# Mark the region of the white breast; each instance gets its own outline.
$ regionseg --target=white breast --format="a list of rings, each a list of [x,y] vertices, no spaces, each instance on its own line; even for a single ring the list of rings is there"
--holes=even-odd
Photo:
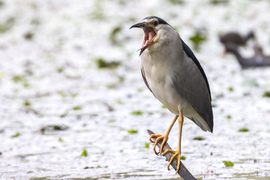
[[[172,74],[177,71],[177,72],[181,71],[181,58],[180,57],[184,58],[184,55],[181,49],[182,46],[180,38],[177,32],[173,30],[170,34],[165,36],[161,35],[163,37],[167,37],[167,39],[161,39],[157,41],[143,52],[141,58],[141,67],[145,73],[145,77],[149,86],[156,98],[168,108],[171,112],[175,114],[179,114],[179,109],[186,105],[185,99],[181,98],[173,85],[172,78]],[[172,49],[168,48],[171,46],[174,47],[179,47],[179,51],[172,53]],[[176,39],[172,37],[177,37],[180,39]],[[177,36],[175,34],[176,32]]]

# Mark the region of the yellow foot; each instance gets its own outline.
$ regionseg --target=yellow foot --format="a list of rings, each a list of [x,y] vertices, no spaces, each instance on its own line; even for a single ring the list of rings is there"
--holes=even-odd
[[[181,160],[180,162],[181,158],[180,160],[181,156],[181,152],[178,150],[175,151],[170,149],[167,149],[162,155],[164,156],[166,153],[171,152],[174,154],[171,158],[168,165],[167,164],[167,169],[170,170],[169,166],[170,166],[173,160],[173,159],[177,159],[177,166],[176,173],[178,173],[180,166]]]
[[[152,134],[149,139],[151,141],[149,142],[155,143],[153,149],[155,153],[155,154],[159,154],[156,152],[156,146],[159,141],[162,140],[162,142],[160,146],[160,150],[159,151],[161,155],[163,151],[163,147],[166,142],[167,142],[168,138],[168,136],[164,135],[156,134]],[[156,137],[156,140],[154,141],[151,139],[154,137]]]

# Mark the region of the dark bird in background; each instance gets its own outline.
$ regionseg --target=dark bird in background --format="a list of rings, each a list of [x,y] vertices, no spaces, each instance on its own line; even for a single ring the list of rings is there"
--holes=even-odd
[[[224,53],[232,53],[236,58],[242,68],[259,67],[270,66],[270,56],[266,56],[263,51],[263,48],[257,43],[255,33],[251,31],[245,36],[244,36],[237,32],[233,31],[224,34],[220,36],[219,37],[220,42],[224,45],[225,48]],[[240,53],[239,48],[241,46],[246,46],[248,41],[252,39],[255,40],[254,46],[253,47],[254,55],[250,57],[246,57]]]
[[[245,36],[244,36],[237,32],[231,31],[233,32],[228,32],[219,36],[219,39],[221,43],[225,46],[227,45],[225,44],[231,43],[236,44],[238,46],[245,46],[247,42],[251,39],[255,39],[255,35],[253,31],[251,31]]]
[[[265,55],[265,54],[263,50],[262,46],[260,46],[257,42],[253,47],[254,52],[254,56],[261,57],[263,61],[270,61],[270,56],[269,55]]]
[[[248,58],[242,56],[244,55],[240,54],[238,46],[234,44],[230,43],[225,46],[225,52],[227,53],[231,53],[235,56],[242,68],[259,67],[270,66],[270,57],[263,54],[263,51],[261,47],[259,46],[254,46],[254,54],[253,56]]]
[[[265,56],[262,48],[259,44],[255,44],[253,47],[254,53],[254,55],[259,56]]]

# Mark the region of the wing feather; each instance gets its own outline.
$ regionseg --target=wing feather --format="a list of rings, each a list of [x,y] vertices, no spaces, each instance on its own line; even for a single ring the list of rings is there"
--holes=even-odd
[[[177,91],[181,96],[186,99],[186,100],[207,124],[211,132],[213,131],[213,116],[211,102],[211,97],[209,85],[205,74],[199,62],[188,46],[182,41],[183,49],[185,53],[184,57],[188,67],[184,72],[174,72],[172,80]],[[187,118],[191,118],[197,125],[196,121],[199,121],[195,116],[191,116]],[[202,129],[202,127],[198,124]]]

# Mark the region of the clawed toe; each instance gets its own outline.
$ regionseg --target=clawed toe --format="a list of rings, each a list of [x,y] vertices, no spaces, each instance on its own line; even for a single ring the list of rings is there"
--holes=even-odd
[[[167,164],[167,169],[170,170],[170,169],[169,167],[174,159],[177,159],[177,166],[176,173],[178,172],[180,168],[181,158],[181,152],[178,150],[175,151],[170,149],[167,149],[162,155],[164,156],[166,153],[171,152],[174,154],[171,158],[168,165]]]
[[[164,146],[168,139],[168,136],[167,135],[153,134],[150,136],[150,142],[154,143],[154,145],[153,149],[156,155],[157,154],[158,154],[156,150],[157,143],[161,140],[162,140],[162,142],[160,146],[159,153],[162,154],[163,150],[163,146]],[[154,142],[152,139],[154,136],[156,139]]]

